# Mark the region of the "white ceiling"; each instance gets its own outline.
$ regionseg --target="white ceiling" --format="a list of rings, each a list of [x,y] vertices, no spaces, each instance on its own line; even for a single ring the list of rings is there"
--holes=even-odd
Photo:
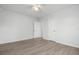
[[[61,10],[62,8],[66,8],[72,5],[70,4],[41,4],[41,10],[37,12],[33,11],[32,8],[32,4],[0,4],[0,7],[6,10],[9,10],[10,11],[19,13],[24,14],[28,16],[38,18],[42,18],[47,17],[51,15],[57,11]]]

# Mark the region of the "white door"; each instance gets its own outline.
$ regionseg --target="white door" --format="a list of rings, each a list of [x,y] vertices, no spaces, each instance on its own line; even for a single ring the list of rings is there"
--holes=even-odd
[[[34,38],[38,38],[41,37],[41,25],[39,21],[35,21],[34,24]]]

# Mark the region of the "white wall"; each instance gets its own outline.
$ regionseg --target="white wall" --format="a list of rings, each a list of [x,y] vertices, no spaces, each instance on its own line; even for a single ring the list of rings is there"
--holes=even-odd
[[[33,20],[30,18],[24,15],[19,14],[14,12],[11,12],[6,10],[6,11],[2,9],[0,9],[0,44],[5,43],[16,41],[27,39],[29,39],[33,38]]]
[[[63,9],[59,11],[52,15],[52,17],[48,18],[48,24],[47,22],[48,26],[47,24],[48,28],[47,30],[49,31],[44,31],[48,33],[47,38],[48,36],[48,40],[56,41],[57,42],[68,45],[76,47],[79,47],[79,6],[75,5],[73,6],[72,6],[68,8]],[[46,24],[45,23],[45,25],[46,25]],[[44,26],[43,25],[43,27],[44,27]],[[43,34],[44,36],[44,33]]]

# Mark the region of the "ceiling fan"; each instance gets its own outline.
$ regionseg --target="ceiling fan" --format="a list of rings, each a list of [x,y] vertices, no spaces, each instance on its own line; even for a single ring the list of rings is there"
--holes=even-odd
[[[33,10],[32,11],[38,12],[42,10],[43,6],[42,4],[32,4],[27,6],[29,7]]]
[[[32,6],[32,10],[36,11],[40,11],[42,6],[39,4],[34,5]]]

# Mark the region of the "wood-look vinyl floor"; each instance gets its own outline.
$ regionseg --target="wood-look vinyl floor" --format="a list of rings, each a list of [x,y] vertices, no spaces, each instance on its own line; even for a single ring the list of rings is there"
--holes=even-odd
[[[64,45],[51,41],[42,39],[32,39],[28,40],[20,41],[17,42],[4,44],[0,44],[0,55],[79,55],[79,48],[76,48]]]

